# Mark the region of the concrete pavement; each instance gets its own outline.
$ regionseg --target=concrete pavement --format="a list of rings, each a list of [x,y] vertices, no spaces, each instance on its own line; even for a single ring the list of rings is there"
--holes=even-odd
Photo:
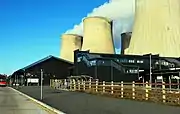
[[[43,107],[42,107],[34,102],[33,102],[27,98],[21,95],[17,92],[16,92],[10,88],[6,87],[0,87],[0,114],[52,114],[54,113],[47,110],[43,109]]]
[[[43,102],[68,114],[180,114],[180,107],[169,106],[153,103],[145,102],[141,102],[130,100],[120,99],[107,97],[94,95],[85,93],[77,92],[71,92],[59,90],[55,90],[49,87],[45,86],[44,88],[43,86]],[[34,86],[29,86],[27,87],[22,87],[18,89],[20,91],[34,98],[39,99],[40,99],[40,87]]]

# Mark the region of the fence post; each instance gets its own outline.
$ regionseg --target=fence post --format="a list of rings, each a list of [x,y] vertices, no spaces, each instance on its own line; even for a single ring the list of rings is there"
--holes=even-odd
[[[148,82],[146,80],[146,89],[145,98],[147,101],[149,97],[148,94]]]
[[[57,89],[63,89],[61,88],[60,87],[60,81],[62,80],[58,79],[57,82],[56,86],[57,84]]]
[[[70,91],[72,91],[72,79],[70,79]]]
[[[80,80],[78,80],[78,89],[80,92]]]
[[[105,93],[105,81],[103,81],[103,93]]]
[[[172,88],[171,83],[172,85],[171,81],[171,77],[169,75],[169,88],[171,92]]]
[[[65,87],[65,80],[62,79],[58,81],[58,85],[60,89],[64,89]]]
[[[166,90],[165,86],[165,82],[163,80],[162,85],[162,95],[163,103],[167,102],[166,101],[166,92],[165,88]]]
[[[180,85],[179,81],[180,79],[177,79],[178,87],[178,91],[180,91]]]
[[[76,90],[76,83],[74,78],[73,81],[74,90]]]
[[[96,80],[96,93],[98,90],[98,80]]]
[[[55,85],[56,87],[55,82],[55,78],[53,81],[53,88],[56,89],[56,88]]]
[[[54,79],[54,84],[53,85],[55,90],[56,88],[56,79]]]
[[[54,79],[54,89],[56,89],[56,79]]]
[[[54,78],[52,81],[52,87],[54,90]]]
[[[115,93],[114,92],[113,89],[114,91],[113,85],[114,87],[113,82],[112,80],[111,82],[111,94]]]
[[[132,85],[132,98],[135,99],[135,82],[133,80]]]
[[[83,81],[83,89],[85,92],[86,83],[87,82]]]
[[[123,98],[123,89],[124,91],[123,86],[123,81],[121,81],[121,98]]]
[[[89,79],[89,89],[91,89],[91,79]]]
[[[57,81],[59,80],[55,79],[55,89],[57,89]]]

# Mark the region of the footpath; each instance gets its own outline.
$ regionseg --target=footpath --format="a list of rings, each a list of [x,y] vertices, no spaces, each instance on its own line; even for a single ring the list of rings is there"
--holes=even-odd
[[[27,87],[23,87],[15,88],[19,91],[28,95],[46,104],[67,114],[180,114],[180,107],[170,106],[146,102],[142,102],[130,100],[120,99],[94,95],[85,93],[77,92],[73,92],[60,90],[56,90],[46,86],[43,87],[43,100],[41,101],[40,98],[40,87],[34,86],[25,86]]]
[[[56,114],[56,113],[41,106],[29,99],[25,96],[24,96],[15,90],[11,88],[7,87],[0,87],[0,114]]]

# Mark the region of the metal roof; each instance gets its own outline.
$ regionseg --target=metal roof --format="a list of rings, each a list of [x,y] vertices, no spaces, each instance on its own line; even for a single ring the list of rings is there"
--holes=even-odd
[[[177,65],[178,66],[180,66],[180,61],[176,60],[178,59],[165,58],[165,60],[166,60]]]
[[[64,62],[66,62],[70,64],[74,64],[74,63],[60,58],[50,55],[42,59],[40,59],[40,60],[33,63],[21,69],[24,70],[25,70],[36,65],[48,60],[52,58],[54,58]]]

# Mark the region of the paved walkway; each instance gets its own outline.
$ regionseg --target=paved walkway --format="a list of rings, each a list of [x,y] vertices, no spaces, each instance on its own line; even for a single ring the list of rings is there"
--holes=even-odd
[[[52,113],[51,113],[45,110],[41,107],[35,103],[31,101],[25,97],[16,92],[10,88],[6,87],[0,87],[0,114],[54,114]]]
[[[43,90],[44,98],[43,102],[52,106],[53,107],[58,109],[68,114],[180,114],[180,107],[175,107],[152,103],[142,102],[127,100],[112,98],[100,96],[77,92],[72,92],[57,90],[55,90],[49,87],[43,87]],[[37,86],[31,87],[23,87],[19,89],[21,91],[37,99],[40,99],[40,87],[35,87]]]

